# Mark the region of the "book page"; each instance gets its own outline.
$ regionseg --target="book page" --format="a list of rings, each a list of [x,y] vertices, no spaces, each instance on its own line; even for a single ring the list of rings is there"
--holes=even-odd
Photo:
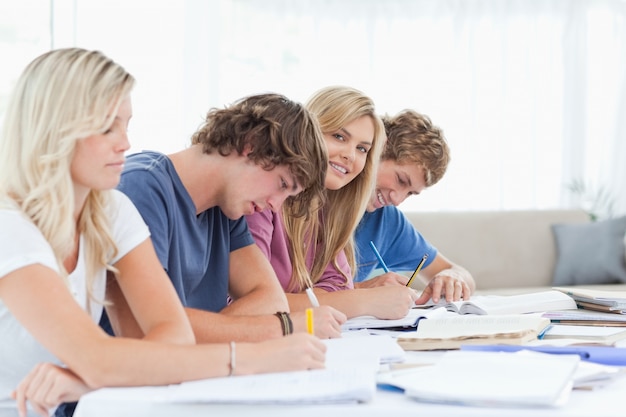
[[[354,368],[342,368],[340,369],[326,369],[306,371],[289,372],[207,379],[198,381],[186,382],[176,386],[171,386],[171,391],[164,401],[173,402],[279,404],[288,404],[340,402],[367,402],[373,398],[375,391],[375,374],[366,369]]]
[[[405,394],[420,401],[485,406],[553,406],[561,404],[566,400],[571,390],[572,380],[580,361],[579,357],[575,355],[558,356],[533,352],[502,353],[498,352],[482,352],[450,351],[445,353],[435,365],[390,373],[379,376],[378,383],[395,386],[405,390]]]
[[[326,344],[333,344],[333,341],[341,340],[343,345],[348,347],[351,357],[359,356],[364,352],[371,352],[375,353],[378,359],[377,365],[382,364],[402,362],[406,359],[406,353],[397,342],[396,338],[392,337],[388,334],[372,334],[366,329],[342,332],[342,337],[337,339],[329,339]],[[327,354],[327,367],[331,357],[331,350]],[[363,346],[367,346],[367,349],[363,349]],[[346,361],[342,357],[342,361]],[[380,369],[377,366],[376,370]],[[357,366],[363,366],[362,364]]]
[[[537,339],[538,334],[550,325],[550,321],[537,315],[498,315],[494,316],[474,315],[455,315],[451,317],[420,321],[417,331],[398,336],[398,342],[403,349],[411,351],[451,349],[459,349],[462,345],[471,344],[513,344],[517,345],[524,344]]]
[[[543,317],[549,318],[554,323],[561,323],[566,322],[591,325],[595,324],[604,326],[609,325],[613,326],[626,325],[626,315],[588,310],[576,309],[578,310],[550,311],[543,314]]]
[[[580,288],[553,287],[553,289],[564,293],[568,295],[575,296],[592,300],[613,302],[616,303],[626,304],[626,291],[610,291]]]
[[[532,331],[536,334],[542,330],[550,324],[550,320],[537,315],[500,315],[494,316],[464,315],[462,316],[449,316],[440,318],[436,318],[420,321],[416,332],[412,332],[403,336],[403,338],[419,338],[442,339],[474,336],[487,335],[494,335],[510,333],[518,333],[526,331]]]
[[[426,305],[444,307],[450,311],[462,314],[477,314],[481,315],[490,314],[522,314],[558,310],[577,309],[576,302],[569,296],[560,291],[552,290],[524,294],[504,296],[505,295],[477,295],[466,301],[446,302],[445,299],[435,304],[431,303]]]
[[[408,328],[415,328],[420,319],[425,318],[436,317],[449,314],[445,309],[428,309],[412,308],[404,318],[398,319],[381,319],[371,316],[360,316],[349,319],[341,325],[342,331],[365,329]]]
[[[575,301],[567,295],[559,291],[551,290],[545,291],[507,296],[476,296],[467,302],[473,304],[479,308],[487,314],[522,314],[555,310],[577,309]],[[462,313],[470,313],[472,312],[468,306],[466,311],[463,306],[460,311]]]
[[[228,403],[277,404],[310,403],[365,402],[371,400],[375,392],[375,376],[379,369],[383,351],[376,349],[357,349],[357,339],[347,338],[323,340],[327,347],[326,356],[326,368],[308,371],[280,372],[266,374],[204,379],[171,386],[167,395],[163,396],[162,400],[170,402]],[[378,342],[385,343],[385,339],[379,336]],[[390,346],[385,344],[385,351]]]
[[[601,341],[612,342],[626,338],[626,329],[617,327],[589,326],[582,325],[576,326],[554,324],[545,334],[544,338],[547,340],[557,338],[586,339],[601,342]]]

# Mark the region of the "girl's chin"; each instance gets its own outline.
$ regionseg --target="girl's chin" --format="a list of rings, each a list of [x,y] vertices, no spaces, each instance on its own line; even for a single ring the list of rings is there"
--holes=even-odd
[[[335,177],[330,180],[329,182],[328,178],[325,183],[325,185],[326,189],[331,190],[338,190],[344,187],[351,182],[354,178],[350,179],[344,178],[339,178]]]

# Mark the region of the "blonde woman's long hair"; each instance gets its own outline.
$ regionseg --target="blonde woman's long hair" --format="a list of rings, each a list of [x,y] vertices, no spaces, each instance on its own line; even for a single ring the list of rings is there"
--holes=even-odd
[[[52,247],[62,276],[67,281],[67,273],[63,260],[71,253],[77,234],[82,234],[85,246],[86,260],[87,287],[89,295],[93,300],[93,283],[95,271],[103,267],[113,270],[108,261],[118,252],[112,237],[106,213],[109,192],[91,190],[77,221],[74,217],[75,204],[72,179],[70,169],[77,140],[96,134],[102,134],[110,128],[121,102],[128,96],[134,84],[134,78],[119,65],[98,51],[90,51],[78,48],[51,50],[38,57],[28,65],[18,80],[6,111],[0,142],[0,201],[16,206],[35,224]]]
[[[321,277],[329,262],[344,276],[346,287],[355,269],[355,249],[353,235],[361,217],[365,211],[376,180],[376,173],[380,157],[386,138],[383,123],[377,114],[373,100],[357,89],[344,86],[330,86],[317,91],[310,99],[306,105],[310,112],[317,117],[323,133],[336,131],[352,121],[364,116],[370,117],[374,126],[374,136],[372,146],[367,155],[364,169],[347,185],[337,190],[326,190],[326,200],[317,215],[306,218],[290,216],[283,212],[286,233],[291,243],[290,248],[293,270],[291,279],[287,290],[299,292],[308,286],[314,285]],[[351,271],[344,271],[339,268],[337,257],[341,251],[345,251]],[[315,253],[312,265],[308,269],[306,263],[307,245],[312,245]]]

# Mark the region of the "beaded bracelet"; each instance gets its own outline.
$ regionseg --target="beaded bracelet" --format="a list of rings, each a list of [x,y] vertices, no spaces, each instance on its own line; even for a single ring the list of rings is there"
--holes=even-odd
[[[234,341],[230,341],[230,361],[229,365],[230,369],[229,376],[233,376],[235,371],[236,363],[236,345]]]
[[[278,312],[274,314],[280,319],[281,325],[283,335],[287,335],[293,333],[293,324],[288,312]]]

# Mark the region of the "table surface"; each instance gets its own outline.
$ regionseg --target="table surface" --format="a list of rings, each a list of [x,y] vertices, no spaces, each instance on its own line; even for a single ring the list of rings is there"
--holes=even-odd
[[[610,381],[604,386],[588,390],[573,390],[566,404],[558,408],[502,407],[483,407],[437,404],[419,402],[405,396],[402,392],[378,387],[372,402],[359,404],[287,405],[280,404],[260,405],[228,404],[173,404],[158,401],[168,387],[143,387],[139,389],[116,389],[114,395],[107,391],[90,393],[80,401],[75,413],[74,417],[145,416],[156,417],[212,415],[228,415],[229,417],[257,415],[270,415],[274,417],[294,417],[292,415],[318,417],[344,417],[348,415],[357,415],[361,417],[388,417],[393,413],[398,413],[434,417],[447,416],[462,417],[466,416],[485,417],[573,417],[625,417],[626,407],[624,400],[626,393],[626,374]],[[420,362],[436,360],[443,352],[408,352],[407,362]],[[621,347],[625,347],[626,341],[617,344]]]
[[[402,393],[378,389],[372,402],[361,404],[287,405],[196,404],[167,404],[154,401],[158,396],[162,387],[147,389],[141,397],[135,395],[131,398],[113,400],[104,396],[91,395],[86,397],[78,404],[74,417],[126,416],[141,417],[217,415],[239,416],[268,415],[275,417],[309,416],[314,417],[344,417],[348,415],[356,415],[360,417],[389,416],[393,413],[397,415],[417,415],[433,417],[445,416],[464,417],[462,416],[499,417],[507,416],[514,417],[591,417],[623,417],[626,413],[624,398],[626,391],[626,377],[620,377],[607,386],[590,390],[574,390],[565,406],[557,408],[493,408],[432,404],[418,402],[406,397]]]

